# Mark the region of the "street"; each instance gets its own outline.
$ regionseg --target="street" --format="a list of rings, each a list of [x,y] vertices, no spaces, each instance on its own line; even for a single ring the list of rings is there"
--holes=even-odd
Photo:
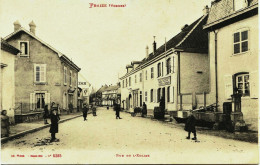
[[[96,117],[88,114],[87,121],[83,121],[83,116],[60,124],[59,127],[59,133],[55,136],[61,141],[50,143],[48,141],[50,137],[49,128],[44,129],[27,135],[18,139],[2,144],[2,148],[1,159],[2,163],[70,163],[122,163],[126,164],[133,163],[216,163],[258,163],[258,148],[257,144],[221,138],[204,134],[198,134],[198,142],[186,139],[187,132],[177,127],[167,125],[155,120],[147,118],[133,117],[128,113],[120,112],[122,119],[116,119],[115,113],[112,109],[98,108]],[[54,157],[49,155],[57,154],[62,157]],[[23,157],[16,155],[25,155]]]

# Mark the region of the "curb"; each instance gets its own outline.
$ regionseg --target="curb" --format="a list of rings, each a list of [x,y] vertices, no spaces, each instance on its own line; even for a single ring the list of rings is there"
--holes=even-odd
[[[50,127],[51,124],[48,124],[37,128],[35,128],[21,132],[18,133],[8,137],[1,138],[1,142],[2,144],[7,142],[8,141],[13,139],[16,138],[26,135],[26,134],[35,132],[43,129],[46,128]],[[59,121],[59,123],[62,123],[69,120],[79,117],[83,116],[82,115],[78,115],[70,118],[64,119]]]

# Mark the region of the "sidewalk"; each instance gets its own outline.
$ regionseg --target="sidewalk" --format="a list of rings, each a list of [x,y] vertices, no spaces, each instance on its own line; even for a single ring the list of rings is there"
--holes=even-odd
[[[45,124],[44,123],[43,119],[41,120],[40,120],[28,123],[21,123],[14,125],[10,126],[10,132],[9,137],[7,137],[1,138],[1,143],[4,143],[12,139],[17,138],[21,136],[23,136],[29,133],[35,132],[42,129],[50,127],[50,124]],[[59,123],[62,123],[69,120],[82,116],[82,112],[77,112],[75,113],[63,115],[60,116],[60,120]],[[48,122],[50,123],[50,119],[48,119]],[[92,111],[87,112],[90,113],[92,113]]]
[[[232,133],[228,132],[225,130],[214,130],[206,127],[202,127],[196,126],[196,130],[199,138],[199,134],[204,134],[214,136],[222,137],[222,138],[238,140],[253,143],[258,143],[258,132],[251,131],[243,132],[236,132]],[[148,113],[145,119],[149,119],[160,122],[171,127],[182,129],[184,132],[184,128],[185,124],[183,123],[177,123],[174,118],[173,120],[170,119],[170,115],[165,115],[165,119],[163,120],[154,119],[152,113]],[[127,113],[131,113],[129,112],[123,109],[123,112]],[[141,117],[140,114],[138,114],[134,117]]]

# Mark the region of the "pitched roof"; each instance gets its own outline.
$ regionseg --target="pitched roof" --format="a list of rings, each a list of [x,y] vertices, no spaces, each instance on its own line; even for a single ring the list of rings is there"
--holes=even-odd
[[[13,36],[19,33],[20,32],[24,32],[28,34],[29,35],[43,44],[55,52],[59,55],[59,57],[63,54],[57,50],[42,40],[34,34],[22,27],[19,28],[19,29],[10,34],[4,38],[7,42],[12,36]]]
[[[70,60],[69,59],[66,55],[63,54],[59,51],[54,48],[53,47],[42,40],[33,33],[29,31],[22,27],[19,28],[19,29],[10,34],[4,38],[7,41],[12,37],[17,34],[21,32],[24,32],[30,36],[46,46],[50,49],[58,54],[59,58],[64,59],[67,63],[73,67],[78,71],[82,70],[74,63]],[[33,22],[34,21],[30,22],[33,23]]]
[[[118,85],[113,85],[109,86],[109,87],[104,90],[106,91],[116,90],[120,87]]]
[[[207,22],[208,23],[204,26],[209,26],[209,25],[214,23],[222,19],[237,13],[243,11],[243,10],[248,8],[256,4],[258,4],[258,0],[248,0],[249,4],[249,6],[243,9],[238,11],[234,11],[233,2],[235,0],[216,0],[213,2],[212,3],[209,15]]]
[[[172,49],[181,49],[184,51],[198,53],[207,53],[208,51],[208,40],[207,31],[203,30],[203,25],[206,23],[207,19],[207,15],[204,15],[189,25],[184,27],[181,32],[176,35],[168,41],[166,43],[166,50]],[[162,44],[154,53],[150,53],[148,57],[143,59],[141,64],[135,69],[130,72],[129,74],[141,68],[143,64],[144,64],[150,61],[165,52],[165,44]]]
[[[11,45],[6,41],[2,38],[1,39],[1,49],[11,53],[15,55],[17,55],[20,51],[20,50]]]

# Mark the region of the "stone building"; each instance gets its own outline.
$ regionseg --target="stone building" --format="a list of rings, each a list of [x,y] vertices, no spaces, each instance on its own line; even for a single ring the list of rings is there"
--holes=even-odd
[[[258,0],[215,0],[212,4],[207,23],[203,28],[209,31],[209,48],[210,70],[210,94],[209,103],[218,103],[220,112],[223,112],[223,103],[232,103],[232,95],[238,92],[238,93],[242,95],[241,102],[241,111],[235,111],[233,105],[232,112],[232,120],[236,115],[240,118],[244,118],[245,122],[250,126],[249,128],[253,130],[257,130],[258,116],[259,78],[259,60],[259,54],[258,50],[259,46],[258,38],[259,34],[258,25]]]
[[[146,48],[146,57],[141,61],[133,61],[130,65],[126,65],[127,73],[120,78],[121,88],[121,107],[132,112],[135,107],[141,107],[144,101],[147,105],[148,113],[153,111],[154,107],[159,106],[160,99],[164,99],[167,111],[171,111],[185,109],[190,109],[204,104],[204,95],[209,92],[209,84],[208,41],[208,35],[206,30],[203,30],[203,27],[206,23],[209,9],[206,6],[203,12],[203,16],[198,19],[189,25],[183,26],[180,33],[179,33],[157,49],[156,46],[156,42],[153,43],[153,52],[149,54],[149,47]],[[195,97],[200,98],[195,102]]]
[[[66,56],[36,36],[36,26],[33,21],[29,25],[31,30],[29,31],[22,27],[17,20],[14,24],[14,32],[4,38],[9,44],[20,49],[20,52],[15,62],[15,95],[16,113],[34,113],[41,112],[46,104],[48,105],[52,102],[59,104],[62,109],[67,110],[69,104],[72,104],[75,109],[77,106],[77,91],[78,85],[77,81],[80,68]]]
[[[1,68],[0,69],[0,111],[5,110],[7,110],[7,115],[10,117],[9,122],[14,123],[14,119],[15,99],[15,60],[17,57],[17,55],[20,51],[16,48],[7,43],[6,41],[1,38],[1,46],[0,59],[1,63],[0,64]]]

